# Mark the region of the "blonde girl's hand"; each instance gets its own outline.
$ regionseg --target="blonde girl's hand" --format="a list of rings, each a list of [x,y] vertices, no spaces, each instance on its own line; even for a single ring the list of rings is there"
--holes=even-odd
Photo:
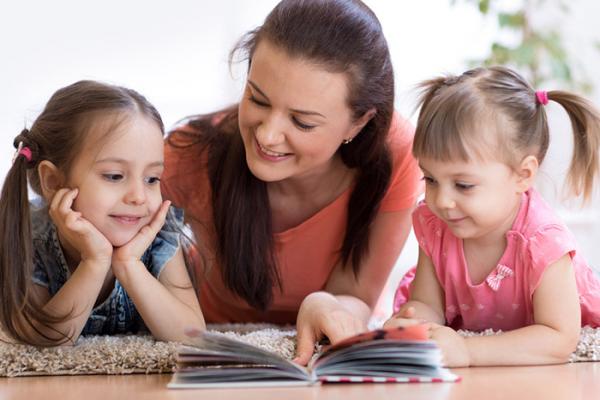
[[[424,323],[425,321],[421,319],[415,318],[416,312],[415,308],[411,306],[403,307],[400,311],[385,322],[383,328],[406,327],[410,326]]]
[[[106,237],[91,223],[83,217],[81,213],[72,209],[74,201],[78,194],[78,189],[61,188],[57,191],[50,202],[49,211],[50,217],[57,228],[59,235],[80,253],[81,260],[98,261],[110,263],[112,254],[113,247]]]
[[[428,323],[429,327],[430,339],[434,340],[441,349],[443,356],[443,365],[450,368],[459,367],[466,367],[470,366],[470,357],[466,341],[466,339],[458,334],[455,330],[449,327],[440,325],[433,323]]]
[[[295,362],[301,365],[306,365],[310,360],[313,354],[315,343],[326,336],[332,344],[334,344],[346,338],[363,332],[367,330],[365,323],[342,306],[338,302],[334,295],[324,292],[316,292],[307,296],[302,303],[300,307],[297,319],[297,346]]]
[[[153,241],[164,224],[171,202],[165,200],[149,224],[144,226],[140,230],[129,242],[122,246],[113,250],[112,260],[113,268],[118,267],[132,263],[138,262],[143,254]]]

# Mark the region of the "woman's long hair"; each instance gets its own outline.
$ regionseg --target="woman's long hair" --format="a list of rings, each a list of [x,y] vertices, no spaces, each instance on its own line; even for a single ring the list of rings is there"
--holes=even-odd
[[[360,271],[361,261],[367,253],[370,227],[390,181],[392,163],[387,144],[387,138],[393,113],[394,91],[393,71],[388,47],[378,20],[372,11],[359,0],[283,0],[270,13],[262,26],[246,34],[231,52],[231,60],[240,52],[251,64],[253,55],[259,43],[264,40],[284,50],[288,55],[308,60],[333,73],[345,73],[348,80],[349,94],[346,101],[356,120],[373,108],[377,112],[351,143],[343,145],[338,150],[345,165],[358,171],[347,214],[347,229],[339,255],[344,266],[351,265],[356,276]],[[238,113],[236,106],[213,114],[195,117],[189,123],[196,133],[183,129],[172,132],[170,139],[174,145],[184,135],[199,147],[199,152],[210,146],[208,166],[212,190],[213,215],[217,241],[216,254],[221,265],[222,278],[227,287],[257,309],[265,310],[271,304],[274,286],[281,287],[273,253],[273,236],[271,214],[266,184],[251,173],[245,159],[245,152],[237,121]]]

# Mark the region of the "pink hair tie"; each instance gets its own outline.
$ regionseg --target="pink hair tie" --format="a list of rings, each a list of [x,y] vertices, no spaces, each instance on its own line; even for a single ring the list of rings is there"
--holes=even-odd
[[[19,155],[23,155],[29,163],[32,161],[32,152],[30,148],[25,146],[24,148],[22,140],[19,144],[12,161],[13,165]]]
[[[545,106],[546,105],[547,105],[549,101],[547,92],[545,91],[540,90],[535,92],[536,98],[539,103]]]

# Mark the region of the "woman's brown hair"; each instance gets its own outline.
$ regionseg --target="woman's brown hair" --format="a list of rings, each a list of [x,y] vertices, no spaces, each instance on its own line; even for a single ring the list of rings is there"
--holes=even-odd
[[[283,50],[290,56],[307,60],[333,73],[346,73],[349,86],[347,103],[356,120],[373,108],[377,112],[351,143],[343,145],[338,150],[345,165],[358,171],[347,214],[347,229],[339,254],[344,267],[351,265],[356,276],[360,271],[360,263],[367,253],[370,227],[389,184],[392,166],[391,157],[387,145],[387,137],[393,113],[394,91],[393,71],[388,47],[378,20],[372,11],[359,0],[282,0],[270,13],[262,26],[246,34],[231,52],[231,59],[241,52],[251,64],[254,52],[261,41],[267,41]],[[265,183],[253,176],[246,163],[244,149],[237,122],[237,106],[212,114],[193,118],[188,124],[197,132],[195,141],[202,149],[209,144],[209,171],[213,196],[213,214],[217,240],[217,254],[221,267],[222,277],[227,287],[254,307],[264,310],[270,305],[274,288],[280,284],[273,252],[273,238],[270,207]],[[192,135],[185,129],[172,132],[169,141],[176,146],[179,138]]]
[[[459,76],[444,76],[421,83],[420,110],[412,152],[416,158],[427,157],[442,160],[448,160],[456,157],[466,161],[472,157],[482,158],[491,155],[511,166],[516,166],[526,155],[535,155],[541,165],[545,157],[550,141],[550,136],[544,104],[538,98],[535,90],[516,72],[505,67],[473,68]],[[590,102],[578,95],[563,91],[548,91],[540,94],[562,106],[570,117],[574,142],[574,147],[567,179],[570,192],[582,196],[586,201],[591,198],[600,167],[599,157],[600,139],[600,113]]]
[[[50,337],[39,329],[40,324],[45,326],[68,319],[70,315],[57,316],[45,312],[40,300],[35,297],[32,290],[33,256],[32,232],[28,194],[28,183],[35,193],[42,195],[37,167],[41,161],[48,160],[64,172],[68,172],[83,144],[90,129],[104,115],[140,113],[153,119],[164,133],[164,127],[160,116],[154,107],[140,94],[130,89],[92,81],[80,81],[63,88],[54,93],[30,129],[24,129],[14,140],[15,149],[21,146],[31,151],[31,157],[17,156],[5,178],[0,199],[0,284],[2,299],[0,306],[0,325],[4,333],[18,341],[33,344],[58,344],[69,340],[65,333],[58,332]],[[38,335],[25,334],[34,330]]]

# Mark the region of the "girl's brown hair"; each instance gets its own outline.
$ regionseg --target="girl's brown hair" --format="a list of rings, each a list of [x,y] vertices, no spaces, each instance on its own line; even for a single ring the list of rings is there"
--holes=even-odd
[[[57,344],[68,340],[67,334],[60,332],[50,337],[39,329],[40,324],[47,325],[68,319],[70,315],[52,315],[43,310],[44,304],[34,296],[32,289],[33,259],[32,232],[28,194],[28,183],[35,193],[42,195],[37,167],[42,160],[49,160],[62,171],[67,173],[82,147],[91,128],[104,115],[141,113],[153,119],[164,134],[163,122],[156,109],[140,94],[130,89],[92,81],[79,81],[55,92],[29,130],[25,129],[13,140],[16,149],[20,144],[31,151],[31,161],[22,155],[17,157],[5,178],[0,199],[0,285],[2,300],[0,307],[0,325],[4,333],[21,342],[33,344]],[[26,334],[33,328],[37,335]]]
[[[491,155],[513,167],[528,155],[534,155],[542,164],[548,148],[550,138],[545,107],[537,98],[535,90],[516,72],[504,67],[473,68],[459,76],[445,76],[421,83],[422,92],[419,104],[420,110],[412,152],[416,158],[427,157],[442,160],[448,160],[457,157],[465,161],[473,157],[483,158]],[[548,91],[547,98],[560,104],[570,117],[574,140],[574,148],[567,179],[570,192],[580,195],[587,201],[592,197],[594,182],[599,173],[600,113],[589,101],[577,95],[563,91]]]
[[[270,13],[262,26],[246,34],[232,51],[231,56],[241,53],[251,62],[258,44],[264,40],[282,49],[290,56],[308,60],[333,73],[345,73],[348,80],[349,94],[346,102],[357,120],[372,108],[377,112],[351,143],[341,146],[339,152],[344,163],[359,172],[349,203],[346,233],[339,255],[344,266],[351,265],[355,274],[359,273],[360,263],[367,252],[370,227],[391,178],[391,158],[386,141],[393,113],[394,91],[393,71],[390,56],[380,23],[372,11],[359,0],[282,0]],[[173,132],[169,139],[175,147],[183,136],[191,136],[202,152],[209,145],[209,172],[211,180],[214,223],[217,237],[217,253],[221,266],[222,277],[227,287],[257,309],[266,310],[271,303],[273,288],[280,285],[277,269],[273,254],[273,237],[270,207],[265,183],[253,176],[246,163],[244,149],[237,122],[237,106],[209,115],[195,117],[188,123],[198,134],[190,134],[188,129]],[[215,118],[221,121],[215,125]]]

